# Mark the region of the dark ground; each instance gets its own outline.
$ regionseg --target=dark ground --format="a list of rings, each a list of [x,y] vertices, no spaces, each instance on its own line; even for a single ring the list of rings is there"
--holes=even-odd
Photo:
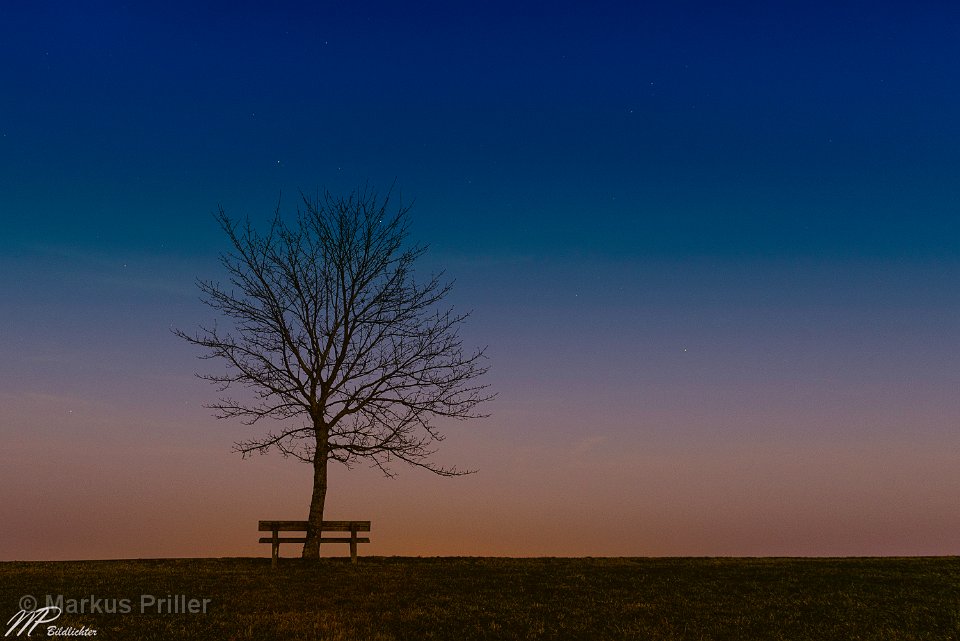
[[[64,611],[54,623],[38,625],[31,637],[47,637],[47,626],[96,629],[95,639],[322,639],[326,640],[509,639],[649,639],[920,640],[960,640],[960,558],[743,559],[727,558],[362,558],[356,567],[341,558],[307,564],[297,559],[282,559],[280,569],[271,571],[269,558],[191,559],[0,563],[0,624],[18,612],[23,595],[36,596],[40,606],[62,594]],[[191,606],[200,610],[208,598],[207,612],[166,612]]]

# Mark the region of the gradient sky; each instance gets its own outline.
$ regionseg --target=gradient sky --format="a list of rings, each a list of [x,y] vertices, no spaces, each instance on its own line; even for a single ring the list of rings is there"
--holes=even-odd
[[[217,393],[192,375],[211,366],[169,332],[210,320],[193,280],[218,276],[224,240],[211,215],[218,207],[265,221],[278,201],[290,212],[300,191],[397,184],[414,206],[414,237],[432,246],[421,270],[445,269],[458,282],[450,302],[475,312],[464,333],[469,344],[489,345],[490,382],[499,394],[486,421],[450,424],[436,461],[479,470],[472,476],[445,480],[411,468],[388,480],[372,470],[333,468],[326,517],[373,521],[369,555],[900,555],[960,553],[960,117],[960,77],[956,69],[960,8],[946,3],[483,3],[202,3],[140,3],[9,0],[0,11],[0,560],[263,555],[256,520],[306,518],[312,476],[308,466],[273,455],[243,461],[230,447],[252,429],[214,418],[201,406]]]

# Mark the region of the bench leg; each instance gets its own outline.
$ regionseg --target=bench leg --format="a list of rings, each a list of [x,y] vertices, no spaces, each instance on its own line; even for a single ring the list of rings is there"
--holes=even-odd
[[[272,555],[271,567],[276,568],[278,564],[279,543],[278,538],[278,530],[273,530]]]
[[[356,565],[357,562],[357,531],[355,527],[351,527],[351,539],[350,544],[351,562]]]

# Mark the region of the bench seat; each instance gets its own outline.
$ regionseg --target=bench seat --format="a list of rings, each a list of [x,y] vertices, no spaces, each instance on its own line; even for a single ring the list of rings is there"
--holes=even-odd
[[[306,543],[306,536],[280,536],[279,532],[307,532],[309,523],[305,521],[260,520],[259,525],[259,532],[269,531],[273,535],[269,537],[260,537],[259,543],[272,543],[272,567],[277,567],[280,543]],[[370,542],[369,537],[359,537],[357,532],[370,532],[370,521],[322,521],[321,532],[349,532],[351,536],[335,537],[320,537],[320,543],[345,543],[350,545],[351,561],[357,564],[357,544]]]

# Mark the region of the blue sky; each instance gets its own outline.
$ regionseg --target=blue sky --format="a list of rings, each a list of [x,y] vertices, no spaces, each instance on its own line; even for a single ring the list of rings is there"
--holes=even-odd
[[[157,8],[113,3],[10,3],[4,23],[3,175],[12,212],[43,205],[49,234],[125,247],[144,245],[192,226],[218,202],[253,209],[321,185],[344,189],[360,181],[399,182],[407,192],[436,205],[421,214],[448,236],[474,235],[490,252],[564,251],[575,234],[586,252],[673,255],[810,254],[890,256],[954,255],[955,218],[947,211],[958,195],[950,180],[957,166],[958,86],[950,62],[957,15],[941,8],[798,4],[720,9],[695,2],[666,5],[486,5],[469,8],[444,3],[392,5],[318,3],[263,11],[259,6]],[[30,234],[39,217],[14,214],[14,237]],[[483,213],[485,231],[453,224],[449,220]],[[520,217],[537,230],[513,229]]]
[[[195,505],[194,522],[209,504],[229,505],[240,530],[280,493],[289,498],[278,518],[299,518],[309,484],[291,461],[246,463],[228,453],[241,428],[216,422],[199,406],[215,393],[191,377],[201,365],[168,331],[208,320],[193,288],[194,278],[216,276],[223,240],[211,214],[217,207],[265,221],[278,201],[289,211],[302,191],[397,185],[405,199],[414,199],[414,236],[432,247],[423,270],[446,268],[458,280],[453,303],[475,311],[467,337],[490,348],[493,386],[501,392],[491,419],[474,427],[454,426],[443,457],[482,472],[463,481],[410,477],[389,483],[359,470],[335,478],[332,509],[374,511],[391,534],[380,553],[551,554],[703,554],[956,553],[956,518],[943,511],[958,490],[958,358],[960,78],[954,69],[960,14],[946,3],[427,3],[85,3],[15,1],[0,8],[0,285],[3,289],[0,433],[10,444],[7,478],[35,501],[59,500],[62,509],[87,503],[109,518],[129,507],[112,489],[136,483],[139,464],[162,478],[219,488]],[[568,490],[606,519],[625,512],[622,529],[599,551],[572,535],[544,545],[499,545],[449,503],[465,504],[492,523],[511,523],[532,510],[562,531],[570,516],[570,496]],[[186,539],[167,548],[161,532],[154,541],[133,537],[119,548],[63,547],[38,535],[2,544],[0,558],[258,552],[240,535],[211,552]],[[104,492],[77,497],[48,479],[78,451],[111,473],[85,476]],[[432,519],[459,525],[417,534],[404,516],[417,485],[436,497]],[[10,502],[2,518],[28,532],[45,517]],[[150,502],[170,507],[177,493],[143,480]],[[251,500],[236,500],[225,477],[250,484]],[[517,493],[505,507],[492,501],[508,487]],[[52,449],[48,463],[24,463]]]

